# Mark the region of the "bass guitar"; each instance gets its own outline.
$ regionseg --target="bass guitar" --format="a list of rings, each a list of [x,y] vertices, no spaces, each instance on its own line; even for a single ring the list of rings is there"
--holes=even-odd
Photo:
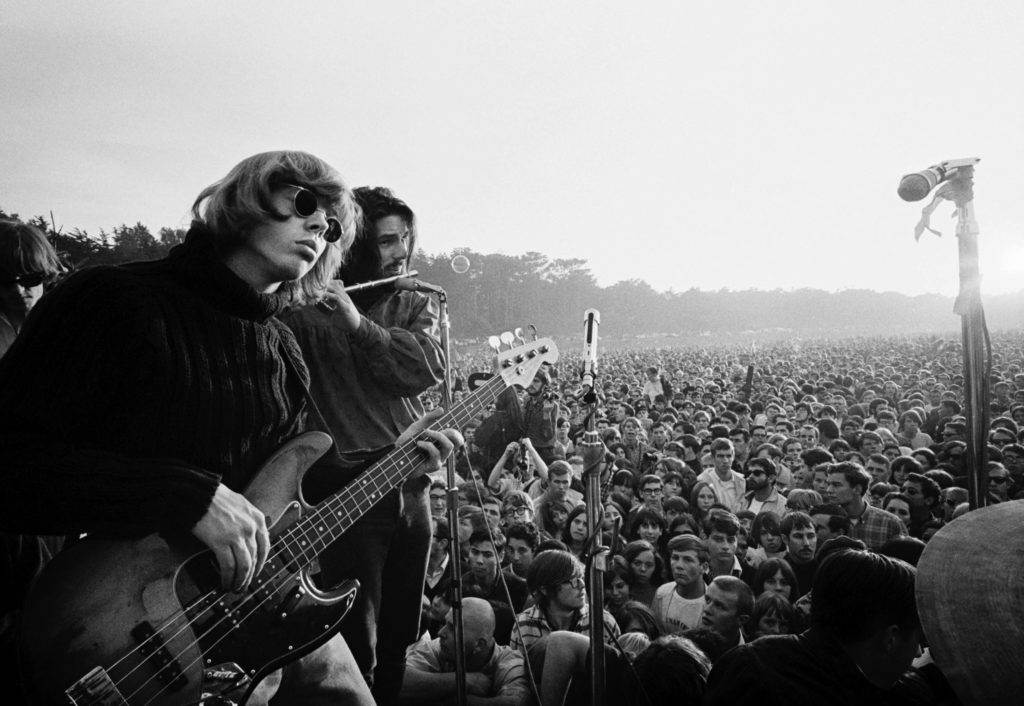
[[[272,547],[266,565],[244,593],[222,591],[214,554],[191,536],[171,537],[154,534],[137,540],[85,539],[55,557],[32,588],[24,610],[20,656],[24,681],[33,702],[82,706],[166,706],[243,703],[265,676],[322,645],[335,634],[357,595],[358,583],[350,580],[331,590],[322,590],[313,583],[317,556],[379,501],[411,476],[423,455],[411,440],[368,468],[340,491],[313,507],[305,502],[301,490],[302,475],[331,447],[332,439],[322,432],[306,432],[289,441],[263,464],[243,495],[267,515]],[[557,360],[557,346],[544,338],[498,354],[497,374],[431,424],[433,429],[463,428],[509,385],[527,386],[542,365]]]

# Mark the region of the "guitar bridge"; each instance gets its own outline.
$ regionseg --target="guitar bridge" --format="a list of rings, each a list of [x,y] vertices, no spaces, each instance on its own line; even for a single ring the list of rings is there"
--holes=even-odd
[[[95,667],[65,691],[68,702],[71,706],[129,706],[127,702],[103,667]]]

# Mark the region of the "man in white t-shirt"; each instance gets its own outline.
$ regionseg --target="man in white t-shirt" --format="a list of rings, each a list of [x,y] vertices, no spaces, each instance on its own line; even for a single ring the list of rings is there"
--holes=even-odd
[[[677,633],[698,626],[705,607],[705,585],[703,577],[708,568],[708,550],[703,540],[693,534],[683,534],[672,538],[668,544],[670,569],[674,580],[659,587],[656,592],[652,606],[658,626],[662,634]]]

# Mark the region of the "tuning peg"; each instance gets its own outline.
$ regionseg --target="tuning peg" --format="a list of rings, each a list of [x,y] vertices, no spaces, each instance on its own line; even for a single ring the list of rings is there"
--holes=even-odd
[[[524,333],[522,328],[518,327],[514,329],[513,334],[516,340],[522,345],[526,343],[525,339],[523,335]]]
[[[488,346],[496,352],[500,352],[501,342],[500,337],[492,335],[488,337]]]
[[[532,336],[532,340],[534,341],[538,340],[538,331],[536,326],[532,324],[529,324],[528,327],[530,329]]]
[[[514,336],[511,332],[506,331],[501,334],[499,338],[502,343],[509,347],[509,349],[513,348]]]

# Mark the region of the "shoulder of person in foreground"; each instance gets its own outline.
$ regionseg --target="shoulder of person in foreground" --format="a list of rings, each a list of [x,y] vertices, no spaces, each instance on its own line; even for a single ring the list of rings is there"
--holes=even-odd
[[[754,647],[748,643],[730,649],[716,661],[708,678],[706,693],[702,702],[703,706],[742,706],[746,704],[753,706],[786,706],[765,690],[765,685],[771,683],[775,676],[760,660]]]

